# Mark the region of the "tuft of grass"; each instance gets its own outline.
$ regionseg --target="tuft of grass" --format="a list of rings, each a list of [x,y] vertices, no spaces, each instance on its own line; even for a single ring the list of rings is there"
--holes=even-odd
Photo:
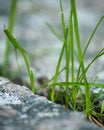
[[[12,35],[9,31],[8,29],[4,29],[4,31],[7,37],[10,41],[16,50],[18,49],[19,51],[22,55],[26,65],[28,73],[30,79],[30,83],[32,92],[35,92],[35,85],[34,78],[34,74],[30,67],[29,62],[27,58],[27,54],[26,56],[27,52],[23,47],[22,49],[22,47],[19,43]]]
[[[63,90],[64,88],[65,98],[65,103],[66,107],[68,107],[71,101],[73,110],[77,110],[77,98],[79,90],[80,87],[83,86],[85,91],[85,101],[83,109],[87,115],[91,114],[92,107],[93,105],[91,101],[91,99],[90,88],[94,86],[94,87],[98,86],[102,88],[104,88],[104,84],[94,82],[97,80],[95,80],[91,82],[89,82],[86,75],[87,72],[93,63],[99,58],[104,55],[104,48],[99,51],[86,67],[85,68],[84,61],[85,63],[84,59],[89,46],[90,46],[91,41],[93,38],[99,26],[103,20],[104,18],[104,16],[101,17],[94,29],[83,51],[82,48],[80,38],[78,22],[77,13],[76,7],[75,0],[69,0],[70,7],[69,18],[67,24],[64,23],[66,23],[64,17],[64,12],[62,4],[62,0],[60,0],[60,5],[61,19],[61,23],[62,27],[63,37],[58,34],[50,24],[47,24],[50,30],[63,44],[60,53],[56,68],[55,73],[53,77],[49,86],[50,87],[52,88],[50,95],[52,101],[55,101],[56,97],[61,97],[61,95]],[[64,68],[66,69],[62,70],[65,72],[65,81],[61,82],[58,82],[58,77],[61,73],[61,68],[60,66],[62,62],[63,56],[65,53],[65,64]],[[75,68],[74,63],[75,65],[75,59],[77,59],[78,63],[78,67],[77,74],[75,74]],[[55,95],[55,92],[56,86],[59,86],[60,90],[59,91],[59,95]],[[101,114],[103,110],[104,103],[102,103],[101,110]],[[80,96],[82,97],[82,92],[79,93],[81,94]],[[71,91],[70,92],[70,87],[73,90]],[[71,93],[70,97],[69,94],[69,93]]]
[[[10,14],[8,24],[8,29],[10,32],[11,34],[13,31],[15,20],[17,8],[17,4],[18,0],[12,0],[11,3]],[[9,63],[9,59],[11,48],[8,38],[6,40],[6,48],[4,54],[3,68],[2,73],[3,76],[6,76],[7,72],[8,65]]]

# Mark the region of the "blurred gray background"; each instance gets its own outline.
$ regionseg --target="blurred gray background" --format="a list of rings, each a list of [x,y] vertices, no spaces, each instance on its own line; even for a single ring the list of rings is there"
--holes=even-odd
[[[38,77],[42,75],[46,75],[49,79],[54,73],[62,43],[52,34],[46,25],[46,22],[50,23],[55,29],[57,32],[61,33],[60,11],[59,6],[59,0],[18,0],[18,6],[15,25],[14,30],[14,35],[21,44],[27,51],[28,49],[28,55],[30,62],[31,65],[35,72],[35,76]],[[78,13],[78,17],[82,47],[86,47],[85,46],[94,28],[98,21],[104,13],[104,0],[76,0],[77,9]],[[2,64],[3,56],[4,56],[5,44],[5,36],[3,32],[4,25],[6,25],[7,26],[10,8],[11,2],[11,0],[0,0],[0,64]],[[98,51],[104,47],[104,19],[103,21],[96,33],[92,41],[87,53],[86,60],[86,64],[90,62],[90,61]],[[103,81],[104,77],[104,57],[102,57],[93,65],[89,71],[89,80],[92,80],[96,73],[98,74],[100,82],[101,81]],[[62,0],[63,2],[63,6],[65,14],[65,19],[67,24],[69,13],[69,9],[70,7],[69,0]],[[17,69],[17,61],[16,63],[14,52],[12,51],[10,57],[12,71]],[[26,68],[24,67],[25,65],[21,56],[20,54],[19,56],[19,64],[21,65],[23,73],[26,73]],[[77,69],[77,62],[75,68]],[[28,81],[28,77],[23,77],[27,78]],[[63,75],[61,78],[63,79]]]

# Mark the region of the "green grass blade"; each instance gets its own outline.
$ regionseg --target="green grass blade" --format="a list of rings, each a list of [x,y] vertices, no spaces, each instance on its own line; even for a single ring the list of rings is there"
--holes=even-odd
[[[35,80],[34,82],[35,79],[33,71],[31,70],[30,80],[31,84],[31,88],[32,92],[36,92],[35,89]]]
[[[25,53],[23,53],[25,52],[20,50],[21,53],[25,62],[28,72],[29,77],[30,79],[31,89],[34,94],[35,90],[35,86],[34,79],[34,75],[31,69],[30,68],[29,62]],[[19,48],[18,47],[18,49],[19,49]]]
[[[66,25],[65,24],[64,15],[62,3],[62,0],[60,0],[60,5],[61,17],[62,28],[64,36],[65,38],[65,31]]]
[[[12,0],[11,3],[12,3],[10,13],[8,26],[8,30],[12,33],[13,31],[15,20],[16,15],[17,5],[18,0]],[[4,57],[3,66],[3,71],[2,73],[5,77],[6,75],[9,61],[10,49],[11,51],[10,44],[8,38],[6,40],[6,49],[4,53]]]
[[[5,34],[6,34],[10,41],[12,41],[12,44],[15,48],[20,50],[21,52],[26,53],[26,50],[22,48],[22,46],[18,43],[20,42],[16,42],[18,41],[13,37],[9,31],[10,30],[4,29]]]
[[[72,10],[70,16],[70,22],[69,20],[70,26],[69,25],[70,35],[70,42],[71,50],[70,48],[71,54],[71,64],[72,62],[71,69],[72,69],[71,73],[71,77],[73,79],[71,79],[73,83],[74,81],[74,55],[75,51],[74,50],[74,46],[73,33],[73,27],[72,14]]]
[[[64,51],[65,45],[65,44],[64,42],[60,53],[60,54],[57,65],[56,64],[56,69],[53,82],[54,83],[58,82],[57,81],[59,71],[62,59]],[[62,26],[64,37],[65,39],[66,32],[65,28],[66,28],[64,17],[63,9],[62,5],[62,1],[60,0],[60,6],[61,16],[61,20]],[[54,101],[55,100],[54,96],[55,92],[55,86],[52,87],[51,100]]]
[[[64,40],[65,45],[66,59],[66,83],[69,79],[69,66],[70,54],[70,50],[69,52],[70,47],[69,42],[67,40],[68,32],[68,28],[66,26],[66,32],[65,36],[66,34],[65,38],[65,42]]]
[[[83,78],[83,74],[87,72],[91,65],[99,58],[104,55],[104,48],[99,52],[98,53],[91,61],[87,66],[80,76],[79,79],[81,82]]]
[[[74,71],[74,60],[75,62],[74,57],[75,52],[74,47],[74,43],[73,34],[74,36],[73,31],[73,26],[72,13],[72,9],[70,12],[69,26],[69,33],[70,31],[69,35],[70,41],[70,45],[71,59],[71,81],[74,82],[74,78],[75,78],[74,73],[75,69]],[[78,87],[74,86],[72,88],[72,93],[73,105],[73,109],[76,110],[76,104],[77,92],[77,88]]]
[[[68,85],[69,85],[73,87],[74,86],[81,86],[85,87],[85,83],[83,82],[58,82],[54,84],[50,84],[49,87],[56,85],[60,86],[58,87],[62,87]],[[89,87],[99,87],[104,88],[104,84],[98,83],[88,83]]]
[[[80,62],[82,71],[84,71],[85,70],[83,58],[82,50],[81,45],[79,32],[78,23],[77,14],[76,9],[75,0],[71,0],[71,6],[73,15],[74,23],[75,34],[77,46],[78,54],[79,64]],[[84,73],[84,78],[83,78],[85,85],[85,89],[86,95],[85,93],[86,97],[86,113],[87,115],[91,107],[91,103],[90,100],[91,102],[90,97],[90,89],[88,85],[88,82],[86,77],[86,73]]]
[[[23,51],[22,53],[20,49],[20,51],[21,53],[25,62],[28,72],[29,77],[31,77],[31,70],[29,65],[29,61],[28,61],[27,57]],[[31,80],[30,79],[30,81],[31,81]]]
[[[95,28],[94,29],[94,30],[91,35],[88,41],[83,53],[83,58],[85,55],[89,45],[91,42],[91,41],[95,34],[99,26],[103,20],[104,18],[104,16],[102,16],[98,22]]]
[[[78,23],[76,10],[75,5],[75,0],[71,0],[71,6],[74,20],[74,24],[75,32],[76,40],[78,52],[78,56],[79,62],[83,62],[82,52],[81,45],[79,32]]]
[[[18,69],[21,73],[21,69],[19,64],[18,59],[17,49],[15,49],[15,54],[16,60],[18,67]]]
[[[35,88],[34,88],[35,86],[34,83],[35,85],[34,81],[34,77],[33,73],[30,68],[29,62],[26,55],[26,50],[22,48],[22,47],[19,43],[18,41],[17,43],[17,41],[7,29],[4,29],[4,31],[7,36],[11,42],[15,49],[18,49],[22,55],[26,65],[28,73],[30,79],[31,89],[34,93],[35,92]]]
[[[65,42],[64,40],[65,45],[65,49],[66,63],[66,82],[70,81],[69,80],[69,70],[70,56],[70,45],[68,44],[70,44],[68,40],[67,41],[68,33],[68,28],[66,26],[65,39],[64,38]],[[68,91],[69,87],[70,86],[66,85],[66,107],[68,107]]]
[[[56,69],[54,77],[53,84],[57,82],[58,74],[59,76],[59,71],[62,59],[65,47],[65,44],[63,44],[60,54],[57,65],[56,64]],[[55,86],[52,87],[51,100],[54,101],[55,87]]]
[[[91,41],[95,34],[99,26],[103,20],[104,18],[104,16],[102,16],[95,27],[94,30],[91,35],[88,41],[83,53],[83,57],[84,57],[89,46],[91,42]],[[77,80],[76,81],[80,80],[79,79],[80,71],[81,66],[80,64],[77,75]],[[93,62],[88,65],[89,67],[87,67],[86,72],[88,69],[91,65],[96,59],[96,57],[94,61],[91,61]]]
[[[50,30],[59,40],[63,41],[63,40],[62,36],[58,34],[52,26],[51,24],[47,23],[46,24]]]
[[[101,104],[101,114],[103,114],[104,110],[104,99]]]

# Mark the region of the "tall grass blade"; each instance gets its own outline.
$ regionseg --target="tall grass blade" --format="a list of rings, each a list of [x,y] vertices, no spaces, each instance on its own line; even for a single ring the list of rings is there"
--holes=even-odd
[[[95,34],[99,26],[103,20],[104,18],[104,16],[102,16],[98,22],[95,28],[94,29],[94,30],[91,35],[88,41],[83,53],[83,57],[84,57],[88,48],[90,43],[91,43],[91,41]]]
[[[56,68],[55,74],[54,77],[53,83],[56,83],[57,81],[59,71],[62,59],[64,51],[65,45],[65,44],[64,42],[60,53],[60,54]],[[62,6],[62,1],[60,0],[60,5],[61,17],[62,27],[64,36],[64,38],[66,34],[65,33],[66,30],[65,29],[66,27],[64,19],[63,7]],[[52,87],[51,100],[54,101],[55,100],[54,96],[55,92],[55,86]]]
[[[68,27],[66,27],[66,30],[64,39],[65,49],[66,63],[66,82],[70,81],[69,80],[69,69],[70,55],[70,45],[68,44],[70,44],[68,40],[67,41],[68,33]],[[68,91],[69,87],[70,86],[66,85],[66,107],[68,107],[68,96],[69,98]]]
[[[82,50],[81,45],[79,32],[78,23],[77,14],[76,9],[75,0],[71,0],[71,6],[73,15],[74,23],[75,34],[77,46],[78,54],[79,64],[80,62],[82,71],[84,71],[85,70],[83,58]],[[88,85],[88,81],[87,80],[86,75],[84,72],[84,77],[83,78],[85,85],[85,89],[86,95],[85,93],[86,99],[86,113],[87,115],[91,107],[91,103],[90,100],[91,102],[90,97],[90,89]]]
[[[13,31],[15,20],[16,15],[17,5],[18,0],[12,0],[11,3],[12,3],[10,13],[8,26],[8,30],[12,33]],[[8,65],[9,61],[10,49],[11,49],[10,44],[8,38],[6,40],[6,49],[4,55],[3,68],[3,73],[2,71],[3,76],[6,76],[7,72]]]
[[[71,81],[74,83],[75,76],[74,73],[75,72],[74,67],[74,61],[75,63],[74,56],[75,52],[74,47],[74,41],[73,37],[74,33],[73,30],[73,26],[72,13],[72,9],[70,12],[70,16],[69,19],[70,17],[69,22],[69,35],[70,45],[71,59]],[[77,88],[78,87],[74,86],[72,88],[72,93],[73,105],[73,109],[76,110],[76,106],[77,92]]]
[[[63,44],[60,54],[57,65],[56,64],[56,69],[53,81],[53,84],[57,82],[58,74],[59,76],[59,71],[62,59],[65,47],[65,44]],[[51,100],[54,101],[55,100],[54,96],[55,92],[55,86],[52,87]]]
[[[85,54],[86,54],[87,50],[91,42],[91,41],[94,36],[100,24],[100,25],[104,18],[104,16],[102,16],[95,27],[86,45],[85,49],[84,49],[84,51],[83,51],[83,59],[85,57]],[[95,58],[91,61],[91,63],[86,67],[85,71],[80,75],[80,69],[81,69],[81,65],[79,66],[78,73],[77,73],[77,80],[76,81],[80,80],[80,77],[83,75],[83,73],[85,73],[85,71],[87,72],[88,69],[90,68],[91,64],[99,58],[97,55],[99,55],[99,54],[96,55]],[[99,53],[100,53],[100,52]],[[80,75],[80,76],[79,75]]]

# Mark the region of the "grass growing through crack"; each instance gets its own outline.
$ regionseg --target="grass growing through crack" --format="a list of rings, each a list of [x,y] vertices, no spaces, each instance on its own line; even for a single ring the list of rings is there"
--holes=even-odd
[[[104,123],[102,120],[103,120],[104,106],[104,102],[101,103],[101,109],[100,113],[97,113],[97,112],[93,110],[91,99],[90,88],[94,86],[98,86],[104,88],[104,84],[96,83],[95,81],[93,82],[89,82],[86,76],[86,74],[89,69],[94,62],[99,58],[104,55],[104,48],[95,55],[95,56],[85,68],[84,61],[86,59],[84,59],[88,48],[95,33],[100,24],[104,18],[104,16],[99,20],[87,43],[83,52],[82,48],[80,38],[78,22],[77,13],[76,9],[75,0],[70,0],[70,6],[69,18],[67,24],[64,23],[66,23],[64,17],[64,12],[62,4],[62,0],[60,0],[60,4],[61,20],[62,25],[63,37],[59,36],[61,35],[57,33],[50,24],[47,24],[50,29],[54,35],[62,41],[62,46],[59,57],[56,67],[55,73],[53,77],[40,87],[39,89],[43,88],[47,83],[52,82],[49,86],[51,89],[50,97],[52,101],[56,101],[59,96],[60,99],[61,94],[65,93],[65,103],[66,107],[68,107],[70,102],[71,102],[72,108],[75,110],[77,110],[77,97],[81,86],[84,87],[85,91],[85,107],[83,107],[83,109],[87,115],[91,115],[90,114],[94,115],[100,122],[100,123]],[[14,47],[19,50],[23,57],[26,64],[26,65],[28,72],[30,78],[31,88],[33,92],[38,91],[38,88],[36,91],[34,88],[34,75],[31,69],[30,68],[29,63],[27,58],[25,49],[23,49],[20,45],[7,29],[4,29],[4,31]],[[58,82],[58,78],[62,71],[66,72],[65,73],[65,81],[61,82]],[[75,59],[77,59],[78,63],[78,70],[76,75],[75,71]],[[65,55],[65,67],[61,68],[62,59],[64,58],[64,53]],[[59,94],[55,95],[56,85],[59,86],[60,89]],[[82,93],[80,91],[80,97],[82,97]],[[69,91],[71,87],[71,91],[69,92]],[[69,94],[70,93],[71,93],[70,97]],[[75,36],[75,40],[74,38]]]
[[[28,73],[30,79],[30,83],[32,92],[35,92],[35,87],[34,76],[33,72],[30,67],[29,62],[27,58],[26,53],[27,53],[25,49],[23,49],[19,43],[17,41],[7,29],[4,29],[4,31],[6,35],[14,47],[16,51],[18,49],[22,55],[26,65]]]
[[[72,70],[71,74],[72,80],[73,83],[74,83],[74,53],[75,53],[74,51],[74,47],[73,43],[74,45],[73,36],[73,25],[75,30],[74,29],[76,39],[77,49],[78,59],[80,66],[81,70],[84,72],[85,70],[82,51],[80,40],[78,25],[77,16],[75,5],[75,1],[70,1],[71,5],[71,9],[70,14],[69,21],[68,25],[65,25],[64,14],[62,5],[62,1],[60,0],[60,8],[61,14],[62,28],[64,37],[62,49],[60,55],[56,69],[56,70],[53,83],[54,84],[57,82],[58,73],[59,71],[62,58],[64,51],[65,49],[66,59],[66,64],[65,68],[66,74],[66,83],[70,82],[69,81],[69,74],[70,70]],[[85,73],[83,73],[83,78],[86,90],[86,101],[87,99],[86,106],[86,111],[87,113],[90,108],[90,93],[88,84],[87,79]],[[73,84],[72,91],[72,99],[73,97],[74,107],[72,108],[76,109],[76,102],[77,90],[77,86],[73,86],[75,85]],[[66,98],[66,106],[68,106],[68,102],[69,102],[68,100],[69,86],[70,85],[66,84],[66,88],[65,92]],[[55,87],[53,84],[51,96],[51,100],[54,101],[55,89]],[[69,67],[70,66],[70,62],[71,64],[72,62],[71,69]]]
[[[88,82],[88,80],[86,74],[89,69],[94,62],[99,58],[104,55],[104,48],[100,50],[85,68],[84,61],[85,63],[84,59],[88,48],[94,35],[100,24],[104,18],[104,16],[102,16],[100,20],[99,20],[92,33],[83,51],[82,48],[80,38],[78,22],[77,13],[76,9],[75,0],[70,0],[70,8],[69,19],[67,25],[65,24],[64,13],[62,4],[62,0],[60,0],[60,4],[61,20],[63,34],[63,38],[56,32],[50,24],[47,24],[52,33],[59,39],[61,40],[63,44],[61,49],[59,58],[57,64],[55,73],[51,81],[53,80],[53,82],[48,86],[52,88],[52,92],[50,94],[51,100],[54,101],[55,101],[56,97],[55,92],[57,84],[58,85],[60,89],[59,94],[61,90],[62,92],[62,87],[64,88],[65,96],[65,104],[67,108],[72,99],[72,106],[75,111],[77,108],[77,97],[79,90],[80,86],[83,86],[85,91],[85,106],[84,110],[87,115],[91,114],[91,113],[93,109],[91,99],[90,88],[93,87],[100,86],[98,87],[104,88],[104,84],[93,82]],[[61,73],[60,72],[61,68],[60,65],[61,65],[64,53],[65,51],[65,62],[66,60],[65,66],[62,72],[65,71],[65,81],[63,82],[58,82],[58,77]],[[78,70],[76,75],[75,73],[75,58],[77,59],[78,63]],[[102,101],[100,116],[102,115],[103,117],[104,108],[104,104]],[[97,116],[97,112],[93,112],[96,114],[93,116]],[[71,87],[72,91],[68,92]],[[69,93],[71,93],[71,97],[70,98]],[[75,40],[74,38],[75,36]],[[70,77],[72,78],[69,78]]]

